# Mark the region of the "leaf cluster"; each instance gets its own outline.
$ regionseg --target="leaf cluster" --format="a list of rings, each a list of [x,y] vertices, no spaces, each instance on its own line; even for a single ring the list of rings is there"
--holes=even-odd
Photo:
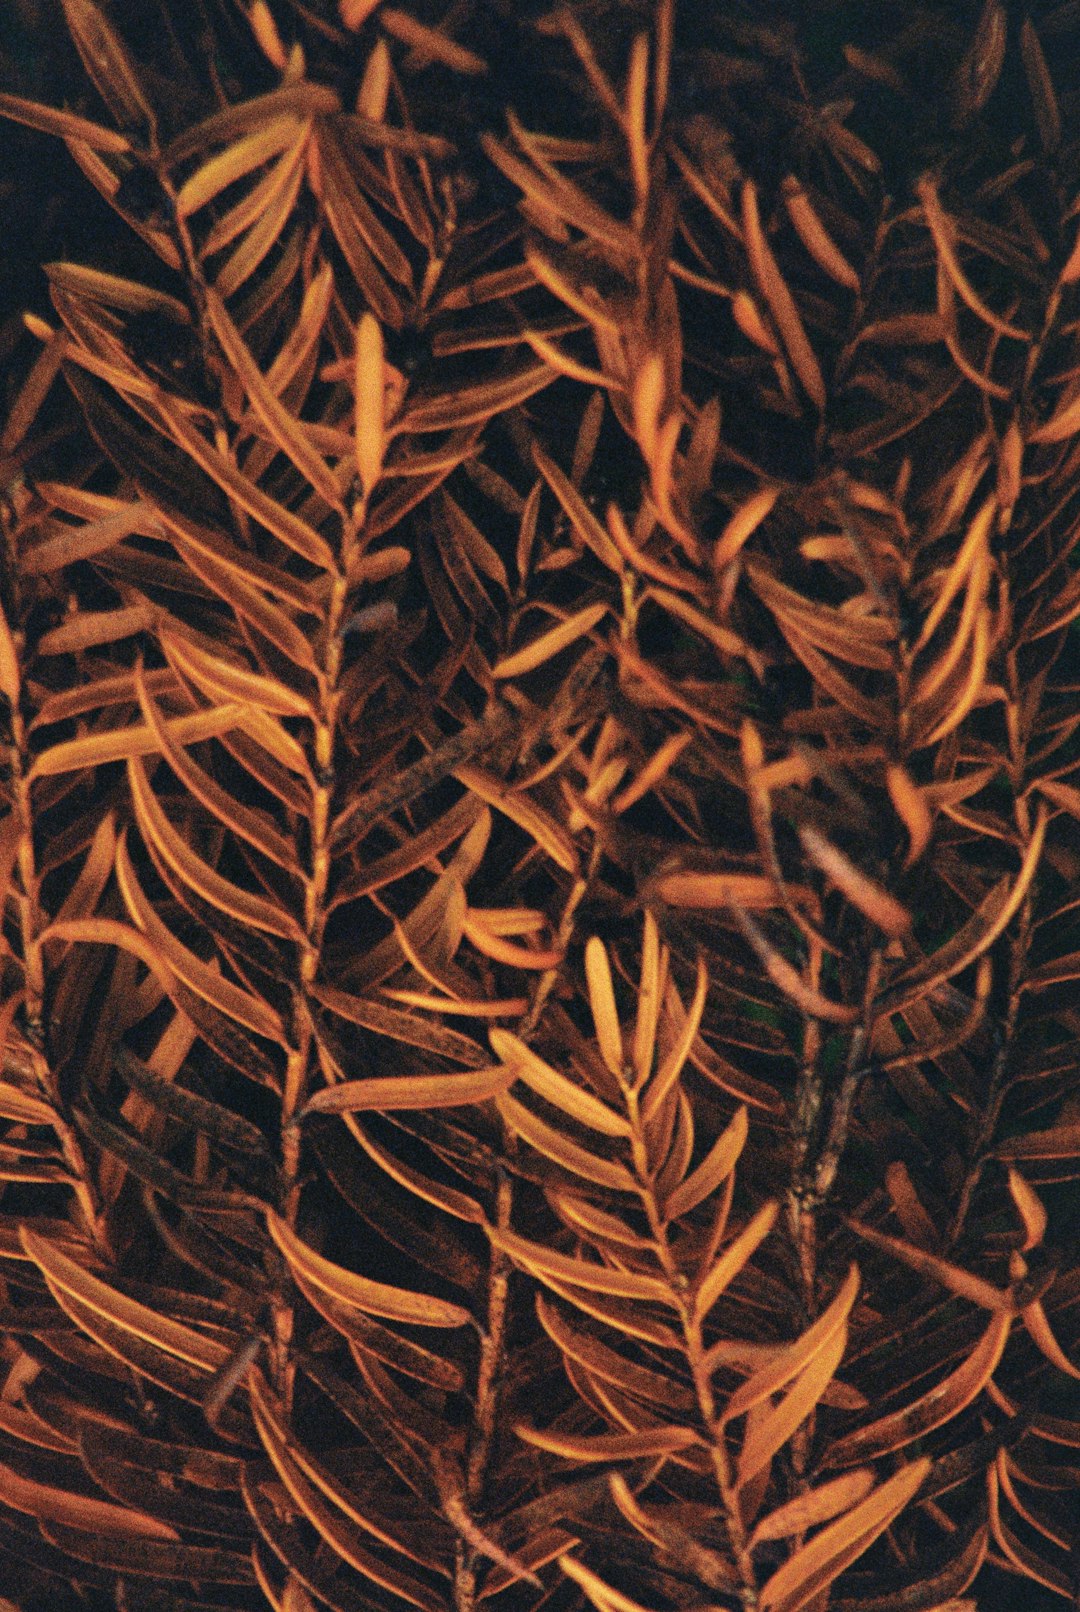
[[[1080,1400],[1076,1180],[1080,1176],[1078,638],[1077,97],[1054,67],[1076,40],[1071,9],[937,6],[712,8],[593,0],[567,7],[200,0],[198,40],[164,0],[159,31],[103,0],[61,0],[84,85],[64,106],[4,89],[0,114],[64,147],[131,251],[48,262],[49,314],[29,313],[0,443],[0,738],[0,1587],[19,1606],[362,1612],[571,1612],[964,1612],[1005,1595],[1074,1601]]]

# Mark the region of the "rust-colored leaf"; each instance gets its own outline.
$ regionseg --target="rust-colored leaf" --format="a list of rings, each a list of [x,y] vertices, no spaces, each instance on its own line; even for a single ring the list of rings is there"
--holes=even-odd
[[[746,1107],[741,1104],[728,1127],[723,1131],[699,1165],[673,1190],[664,1203],[664,1217],[674,1221],[689,1212],[713,1193],[720,1184],[728,1178],[741,1155],[748,1133],[748,1120]]]
[[[746,179],[742,189],[742,224],[748,259],[753,277],[766,302],[790,358],[792,366],[806,392],[819,411],[825,408],[826,396],[824,380],[794,300],[784,280],[762,227],[756,189],[752,180]]]
[[[607,612],[607,605],[597,604],[583,608],[521,649],[500,659],[492,668],[492,675],[498,678],[516,677],[533,670],[562,651],[594,628]]]
[[[632,1460],[672,1453],[699,1443],[699,1435],[691,1428],[672,1426],[651,1427],[638,1432],[626,1432],[586,1437],[551,1431],[545,1431],[518,1424],[515,1430],[520,1438],[537,1447],[577,1462]]]
[[[129,758],[128,773],[136,819],[144,836],[182,881],[204,899],[239,921],[280,937],[298,942],[304,939],[302,927],[293,916],[275,903],[245,890],[223,877],[193,850],[169,821],[151,787],[141,760]]]
[[[840,1512],[849,1510],[866,1496],[874,1484],[873,1468],[864,1467],[853,1470],[795,1497],[761,1519],[755,1526],[748,1542],[748,1548],[752,1549],[756,1543],[792,1537],[832,1518]]]
[[[368,1111],[389,1112],[397,1110],[442,1108],[483,1102],[504,1093],[515,1077],[515,1071],[502,1065],[463,1074],[443,1074],[381,1077],[345,1082],[325,1088],[309,1099],[299,1117],[303,1118],[310,1114],[336,1114]]]
[[[163,963],[185,985],[229,1018],[276,1043],[284,1041],[284,1029],[280,1016],[269,1003],[234,984],[216,969],[205,963],[179,941],[166,926],[143,891],[124,839],[117,845],[117,880],[131,916],[156,954],[156,968]],[[108,920],[95,920],[101,925]]]
[[[267,1222],[271,1235],[289,1265],[294,1267],[303,1278],[341,1302],[373,1315],[424,1326],[457,1328],[469,1323],[469,1313],[459,1305],[434,1296],[388,1285],[337,1265],[315,1252],[272,1210],[267,1209]]]
[[[897,937],[910,930],[912,919],[907,909],[872,879],[855,866],[848,857],[812,826],[804,825],[798,832],[808,855],[850,902],[889,936]]]
[[[797,1551],[767,1581],[758,1599],[763,1612],[797,1612],[837,1578],[840,1572],[866,1550],[916,1494],[932,1468],[932,1462],[925,1456],[901,1469],[843,1516],[825,1528]]]
[[[845,1328],[858,1291],[859,1275],[857,1268],[852,1266],[845,1281],[828,1307],[813,1325],[789,1347],[777,1350],[775,1357],[750,1376],[728,1401],[723,1411],[723,1421],[729,1421],[768,1399],[806,1369],[823,1349]]]
[[[908,1405],[834,1442],[826,1452],[823,1465],[827,1468],[857,1463],[903,1447],[956,1417],[982,1392],[1001,1359],[1011,1328],[1012,1316],[999,1310],[993,1317],[979,1342],[962,1364],[933,1388]]]
[[[574,1083],[543,1060],[524,1042],[507,1030],[494,1028],[488,1033],[492,1048],[498,1058],[511,1072],[512,1078],[519,1078],[546,1101],[589,1128],[611,1137],[627,1137],[630,1129],[627,1120],[590,1092]]]
[[[22,1246],[51,1285],[72,1297],[114,1325],[177,1358],[208,1372],[216,1371],[228,1360],[230,1351],[222,1342],[202,1334],[120,1292],[89,1272],[51,1241],[28,1228],[24,1228],[20,1235]]]
[[[700,1282],[694,1296],[694,1312],[700,1317],[705,1317],[716,1301],[744,1267],[762,1241],[769,1235],[776,1221],[779,1206],[774,1202],[766,1202],[715,1262]]]
[[[671,1288],[665,1280],[629,1270],[618,1270],[595,1262],[578,1259],[552,1251],[509,1231],[489,1226],[488,1231],[492,1241],[524,1269],[529,1270],[542,1281],[552,1278],[559,1282],[591,1291],[648,1303],[659,1303],[671,1308],[678,1307]]]

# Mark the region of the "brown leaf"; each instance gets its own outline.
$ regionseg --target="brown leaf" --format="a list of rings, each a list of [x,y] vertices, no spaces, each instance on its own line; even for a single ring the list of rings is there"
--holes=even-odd
[[[40,131],[84,144],[92,150],[124,155],[132,149],[128,138],[118,131],[104,127],[67,111],[60,111],[8,93],[0,93],[0,115]]]
[[[956,1370],[912,1403],[836,1441],[827,1449],[823,1461],[824,1469],[856,1463],[899,1449],[952,1420],[974,1400],[986,1385],[999,1363],[1009,1335],[1012,1316],[1000,1311],[993,1316],[979,1343]]]
[[[573,1082],[550,1066],[519,1038],[506,1030],[493,1028],[488,1035],[495,1054],[511,1073],[512,1077],[521,1079],[540,1096],[589,1128],[612,1137],[629,1136],[630,1128],[628,1121],[591,1093]]]
[[[330,1504],[296,1460],[295,1439],[271,1413],[268,1395],[259,1387],[257,1377],[252,1384],[252,1409],[263,1444],[277,1474],[292,1500],[339,1559],[349,1565],[371,1583],[425,1612],[442,1612],[443,1601],[419,1579],[374,1552],[365,1541],[371,1537],[350,1517]]]
[[[484,1102],[504,1093],[515,1077],[514,1071],[503,1064],[462,1074],[441,1074],[380,1077],[345,1082],[325,1088],[311,1097],[297,1118],[302,1120],[311,1114],[335,1114],[368,1111],[389,1112],[397,1110],[442,1108]]]
[[[128,762],[128,774],[136,820],[147,843],[154,847],[179,878],[199,896],[241,923],[298,943],[304,940],[304,930],[291,914],[266,898],[250,893],[225,878],[195,853],[169,821],[152,789],[141,761],[131,757]]]
[[[788,1538],[828,1520],[842,1511],[848,1510],[864,1498],[874,1485],[874,1472],[870,1467],[857,1468],[795,1497],[761,1519],[755,1526],[748,1542],[751,1551],[758,1542]]]
[[[497,678],[516,677],[533,670],[562,651],[594,628],[607,612],[608,607],[603,603],[583,608],[555,627],[542,634],[525,647],[497,661],[492,668],[492,675]]]
[[[267,1209],[267,1221],[272,1237],[289,1265],[294,1266],[302,1277],[344,1304],[353,1306],[366,1313],[424,1326],[455,1328],[468,1324],[470,1317],[467,1310],[446,1300],[379,1282],[337,1265],[311,1250],[273,1210]]]
[[[545,1431],[518,1424],[515,1428],[517,1435],[528,1443],[567,1459],[581,1462],[631,1460],[667,1454],[701,1443],[699,1435],[691,1428],[675,1426],[650,1427],[637,1432],[632,1431],[587,1437],[552,1431]]]
[[[924,1457],[902,1468],[841,1518],[826,1527],[798,1550],[769,1579],[760,1593],[759,1602],[762,1612],[797,1612],[827,1586],[878,1537],[915,1495],[931,1469],[931,1461]]]
[[[769,1399],[809,1365],[821,1351],[845,1328],[858,1291],[859,1275],[857,1267],[852,1265],[846,1279],[826,1310],[801,1337],[788,1347],[777,1349],[775,1357],[750,1376],[728,1401],[723,1412],[723,1421],[727,1422]],[[706,1359],[711,1368],[713,1359],[707,1354]]]
[[[784,280],[761,225],[756,188],[752,180],[746,179],[742,189],[742,222],[744,239],[752,275],[768,306],[788,353],[794,370],[806,392],[819,411],[825,409],[826,395],[823,377],[794,300]]]
[[[117,880],[132,919],[142,931],[155,955],[154,971],[159,973],[162,962],[185,985],[229,1018],[278,1044],[285,1040],[284,1026],[278,1013],[266,1002],[234,984],[184,946],[162,921],[143,891],[126,847],[126,840],[122,838],[117,845]],[[73,939],[72,925],[57,925],[55,931]],[[125,928],[117,924],[101,933],[113,937],[113,931]],[[91,921],[86,920],[79,928],[89,930]],[[91,938],[88,932],[77,938]],[[103,926],[107,920],[95,920]]]
[[[718,1298],[742,1270],[760,1244],[771,1231],[775,1223],[779,1208],[778,1203],[770,1201],[763,1205],[715,1262],[700,1282],[694,1295],[694,1309],[698,1318],[704,1318]]]
[[[184,218],[192,215],[232,184],[301,142],[304,131],[304,123],[293,113],[268,119],[262,126],[227,145],[193,172],[178,189],[176,204],[178,213]]]
[[[746,1106],[741,1104],[728,1127],[724,1130],[697,1167],[670,1193],[663,1206],[664,1220],[675,1220],[689,1212],[713,1193],[720,1184],[730,1176],[742,1152],[748,1133],[748,1120]]]
[[[545,1283],[550,1277],[562,1283],[617,1297],[629,1298],[642,1303],[659,1303],[671,1308],[678,1308],[672,1289],[666,1280],[629,1270],[620,1270],[591,1261],[577,1259],[556,1252],[501,1228],[489,1227],[488,1234],[494,1244],[507,1253],[515,1262]]]
[[[62,1292],[67,1293],[114,1325],[177,1358],[208,1372],[216,1370],[228,1360],[230,1351],[225,1345],[126,1296],[86,1270],[50,1241],[27,1227],[21,1233],[22,1246],[50,1284]]]

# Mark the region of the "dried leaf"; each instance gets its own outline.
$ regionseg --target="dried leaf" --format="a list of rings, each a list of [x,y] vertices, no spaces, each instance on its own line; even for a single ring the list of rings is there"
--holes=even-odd
[[[25,1227],[19,1235],[22,1246],[50,1284],[61,1292],[66,1293],[114,1325],[177,1358],[208,1372],[216,1370],[228,1360],[230,1351],[226,1346],[126,1296],[86,1270],[49,1240]]]
[[[631,1132],[628,1121],[591,1093],[575,1084],[544,1061],[518,1037],[503,1029],[494,1028],[488,1033],[492,1049],[514,1078],[519,1078],[547,1102],[560,1109],[584,1125],[607,1136],[626,1137]]]
[[[515,1071],[502,1065],[463,1074],[443,1074],[379,1077],[345,1082],[325,1088],[309,1099],[297,1119],[303,1119],[312,1114],[336,1114],[368,1111],[389,1112],[397,1110],[442,1108],[484,1102],[505,1092],[515,1077]]]
[[[456,1328],[468,1324],[470,1317],[467,1310],[444,1299],[379,1282],[337,1265],[316,1253],[271,1209],[266,1209],[267,1221],[272,1237],[289,1265],[295,1268],[301,1277],[339,1301],[370,1314],[424,1326]]]
[[[778,1214],[778,1205],[774,1202],[766,1202],[755,1214],[700,1281],[694,1296],[694,1309],[698,1318],[704,1318],[717,1300],[748,1262],[757,1248],[773,1228]]]
[[[364,313],[357,328],[355,372],[356,422],[355,435],[355,452],[357,468],[364,497],[369,498],[379,479],[382,469],[385,446],[384,416],[385,408],[385,369],[382,332],[378,322],[371,313]]]
[[[128,774],[136,818],[143,836],[184,883],[200,897],[237,920],[260,930],[298,943],[304,941],[304,932],[297,920],[275,903],[247,891],[226,879],[195,853],[169,821],[152,789],[140,759],[129,758]]]
[[[750,1376],[728,1401],[723,1411],[723,1421],[729,1421],[769,1399],[809,1366],[821,1350],[831,1343],[845,1328],[858,1291],[859,1270],[853,1265],[840,1289],[828,1307],[813,1325],[791,1345],[776,1351],[775,1357]]]
[[[669,1285],[665,1280],[628,1270],[619,1270],[591,1261],[576,1259],[550,1250],[502,1228],[488,1227],[488,1234],[495,1246],[508,1253],[515,1262],[545,1282],[552,1278],[561,1283],[645,1303],[658,1303],[677,1309],[677,1302]]]
[[[799,828],[799,836],[808,855],[847,899],[889,936],[897,937],[910,930],[912,920],[907,910],[876,882],[856,868],[847,856],[809,824]]]
[[[748,1541],[748,1550],[760,1542],[789,1538],[830,1519],[840,1512],[849,1510],[866,1496],[874,1484],[874,1472],[871,1467],[855,1469],[795,1497],[764,1517],[756,1524]]]
[[[766,302],[790,358],[792,366],[806,392],[819,411],[824,411],[826,400],[824,380],[792,295],[784,280],[761,225],[756,188],[748,178],[742,186],[742,226],[751,273]]]
[[[498,678],[516,677],[533,670],[562,651],[594,628],[607,612],[607,605],[597,604],[582,609],[520,650],[500,659],[492,668],[492,675]]]
[[[823,1468],[853,1464],[903,1447],[956,1417],[982,1392],[1000,1362],[1011,1327],[1011,1314],[1000,1311],[993,1316],[980,1341],[959,1367],[933,1388],[908,1405],[834,1442],[825,1453]]]
[[[518,1436],[530,1444],[567,1459],[580,1462],[630,1460],[669,1454],[699,1443],[699,1435],[691,1428],[675,1426],[656,1426],[637,1432],[627,1432],[585,1437],[551,1431],[543,1431],[518,1424],[515,1429]]]
[[[826,230],[805,190],[794,176],[788,176],[781,185],[784,202],[793,225],[807,251],[822,270],[838,283],[858,293],[860,287],[859,277]]]
[[[769,1579],[760,1593],[759,1602],[763,1612],[797,1612],[837,1578],[842,1570],[864,1552],[917,1493],[932,1467],[932,1462],[924,1457],[901,1469],[842,1517],[825,1528],[799,1549]]]
[[[730,1176],[742,1152],[748,1133],[748,1120],[746,1107],[741,1104],[728,1127],[722,1133],[701,1162],[667,1197],[663,1209],[665,1220],[676,1220],[689,1212],[713,1193],[720,1184]]]

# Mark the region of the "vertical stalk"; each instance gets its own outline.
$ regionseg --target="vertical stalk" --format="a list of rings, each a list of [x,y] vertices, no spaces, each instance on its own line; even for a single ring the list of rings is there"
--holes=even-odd
[[[15,889],[24,975],[24,1007],[33,1079],[52,1110],[52,1124],[69,1174],[84,1233],[91,1244],[105,1252],[107,1241],[83,1148],[73,1126],[66,1120],[60,1092],[48,1055],[46,963],[40,937],[48,923],[39,906],[39,888],[34,841],[34,819],[26,728],[17,698],[10,701],[11,740],[8,752],[14,812],[18,828]]]
[[[468,1517],[473,1517],[483,1508],[487,1478],[498,1421],[499,1402],[505,1358],[505,1341],[508,1316],[510,1261],[498,1247],[491,1245],[488,1273],[487,1324],[481,1335],[474,1415],[465,1468],[464,1504]],[[455,1546],[454,1589],[454,1612],[474,1612],[477,1600],[477,1552],[467,1538],[459,1531]],[[496,1191],[496,1225],[500,1231],[509,1230],[512,1204],[512,1183],[507,1172],[499,1170]]]

